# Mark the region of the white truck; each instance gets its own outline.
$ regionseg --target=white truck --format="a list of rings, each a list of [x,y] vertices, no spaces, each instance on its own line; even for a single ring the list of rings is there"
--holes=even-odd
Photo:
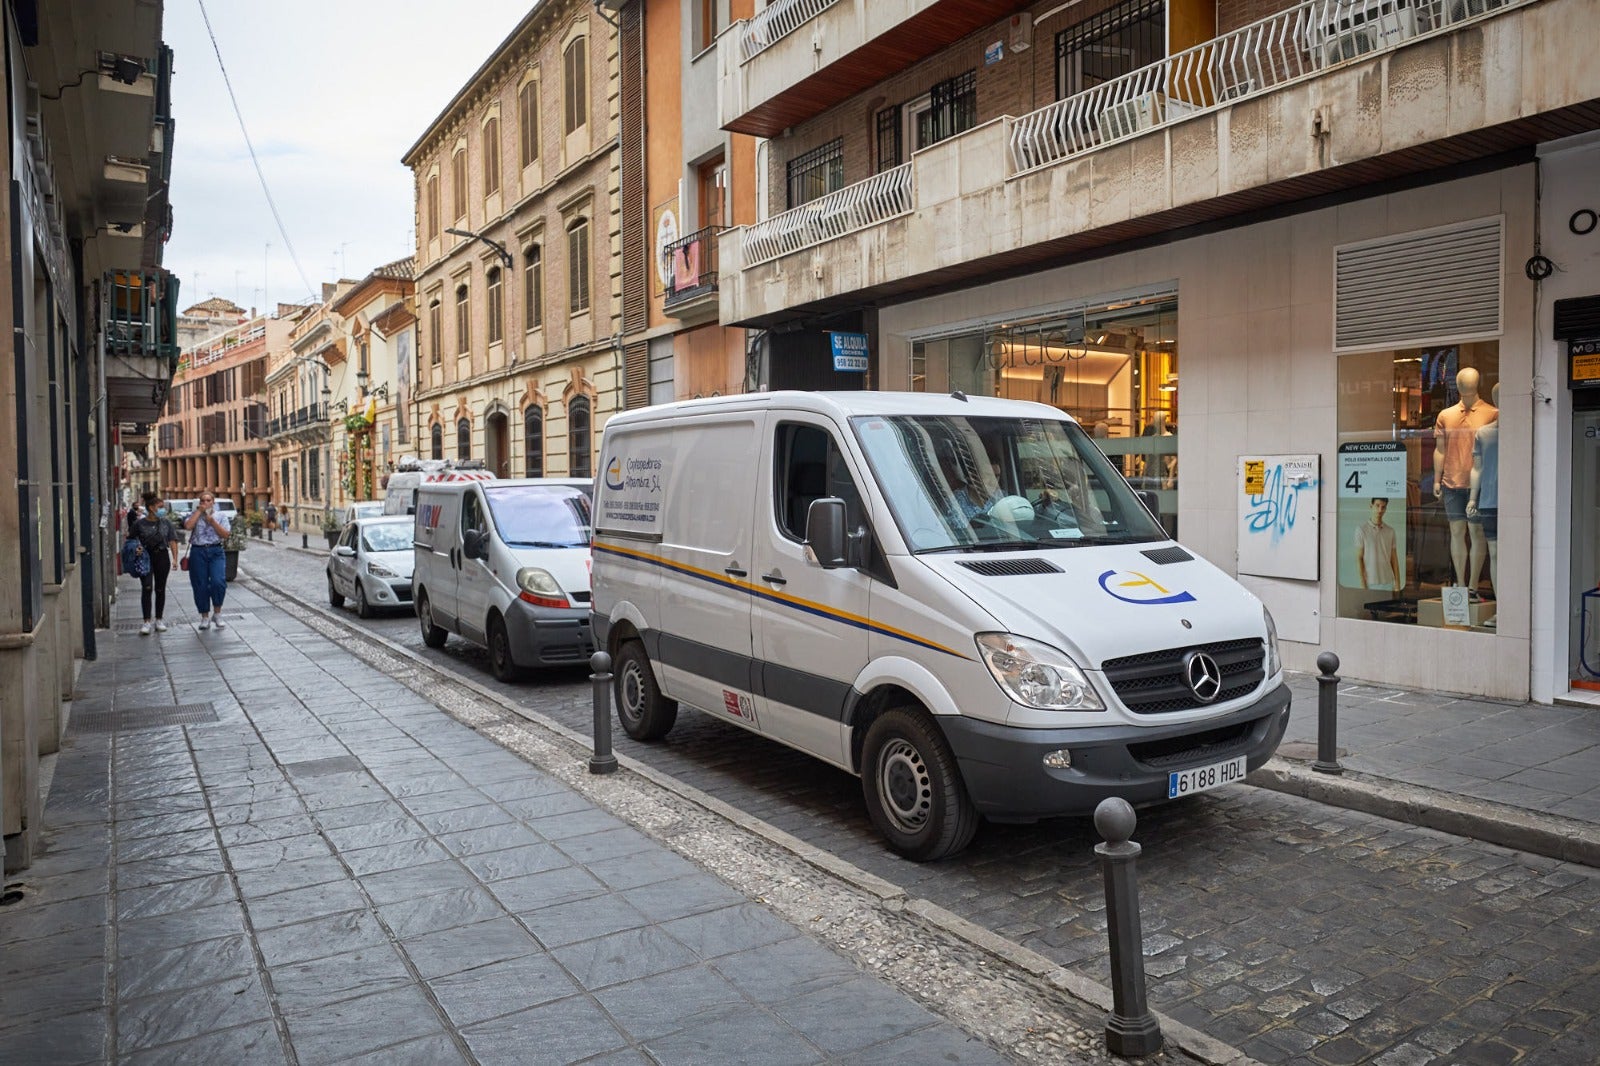
[[[1148,805],[1236,782],[1271,756],[1285,732],[1290,708],[1272,621],[1260,602],[1223,571],[1171,541],[1140,499],[1073,420],[1050,406],[960,395],[782,392],[683,402],[618,414],[608,422],[594,514],[593,623],[596,641],[613,655],[618,718],[631,738],[650,741],[666,734],[684,704],[858,774],[873,821],[894,849],[915,860],[938,859],[966,846],[982,817],[1013,822],[1087,812],[1109,795]]]

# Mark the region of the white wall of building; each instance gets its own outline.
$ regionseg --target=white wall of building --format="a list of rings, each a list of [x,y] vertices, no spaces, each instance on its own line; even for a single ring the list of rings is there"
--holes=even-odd
[[[880,388],[906,389],[912,338],[960,323],[1001,323],[1008,316],[1129,290],[1177,288],[1179,304],[1179,532],[1185,543],[1225,569],[1235,573],[1238,533],[1237,458],[1243,454],[1319,453],[1322,463],[1320,582],[1249,581],[1288,630],[1319,634],[1320,640],[1285,644],[1287,666],[1310,671],[1320,650],[1337,651],[1345,677],[1504,698],[1525,698],[1529,693],[1531,552],[1511,547],[1532,544],[1532,479],[1509,474],[1533,468],[1533,286],[1522,273],[1533,246],[1534,167],[1526,166],[1384,195],[881,309]],[[1497,215],[1505,216],[1503,334],[1499,337],[1502,489],[1497,633],[1470,632],[1335,617],[1338,358],[1332,353],[1334,246]]]

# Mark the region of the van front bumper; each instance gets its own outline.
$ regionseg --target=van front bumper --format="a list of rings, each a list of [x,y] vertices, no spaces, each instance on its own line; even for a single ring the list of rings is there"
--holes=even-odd
[[[1281,683],[1251,704],[1216,719],[1148,727],[1109,726],[1104,728],[1032,729],[995,724],[958,716],[937,717],[959,763],[969,796],[979,811],[994,820],[1029,821],[1044,817],[1091,813],[1102,799],[1119,796],[1135,806],[1166,802],[1170,772],[1206,765],[1244,755],[1251,771],[1269,760],[1285,733],[1291,711],[1289,687]],[[1071,754],[1069,769],[1046,768],[1044,756],[1064,749]]]
[[[590,610],[588,605],[570,608],[539,607],[518,598],[512,601],[504,614],[513,661],[519,667],[538,667],[577,664],[586,664],[595,647],[590,622]]]

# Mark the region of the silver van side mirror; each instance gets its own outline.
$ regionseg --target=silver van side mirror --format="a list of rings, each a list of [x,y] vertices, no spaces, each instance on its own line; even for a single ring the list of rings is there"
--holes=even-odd
[[[845,502],[836,496],[813,500],[807,512],[805,545],[809,558],[824,569],[844,568],[850,565],[846,557],[847,536]]]

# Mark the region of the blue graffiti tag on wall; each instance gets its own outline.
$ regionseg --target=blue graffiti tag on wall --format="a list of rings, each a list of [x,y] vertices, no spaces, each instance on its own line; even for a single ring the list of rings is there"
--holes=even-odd
[[[1298,514],[1300,493],[1317,488],[1318,478],[1306,475],[1292,476],[1286,472],[1285,463],[1271,464],[1265,472],[1264,492],[1250,496],[1247,531],[1253,534],[1268,533],[1276,543],[1293,530]]]

